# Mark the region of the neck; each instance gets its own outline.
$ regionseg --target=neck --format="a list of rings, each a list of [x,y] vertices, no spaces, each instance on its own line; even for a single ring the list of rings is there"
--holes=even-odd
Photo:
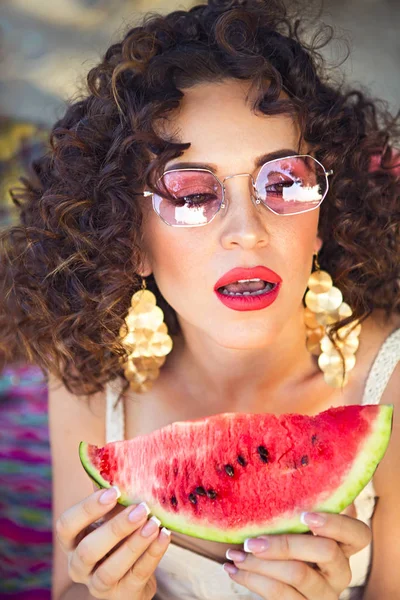
[[[286,322],[283,328],[264,342],[261,348],[228,348],[220,345],[202,331],[185,322],[181,323],[182,334],[175,341],[175,347],[171,357],[171,371],[176,377],[182,392],[193,401],[197,401],[213,412],[268,412],[268,406],[276,405],[280,398],[286,398],[293,403],[301,386],[319,371],[305,345],[306,329],[303,320],[303,308]]]

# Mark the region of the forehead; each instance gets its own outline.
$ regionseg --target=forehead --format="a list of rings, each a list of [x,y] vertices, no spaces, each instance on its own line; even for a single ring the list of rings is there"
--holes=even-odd
[[[202,83],[188,89],[183,90],[184,96],[178,109],[172,112],[163,124],[163,131],[181,142],[190,142],[191,146],[179,158],[168,161],[166,168],[178,161],[208,162],[218,165],[222,171],[230,172],[237,167],[241,169],[246,165],[249,170],[254,168],[254,161],[257,156],[285,148],[299,149],[300,129],[296,119],[285,115],[268,116],[261,113],[255,113],[252,107],[253,96],[248,97],[250,83],[234,80],[226,80],[222,82]]]

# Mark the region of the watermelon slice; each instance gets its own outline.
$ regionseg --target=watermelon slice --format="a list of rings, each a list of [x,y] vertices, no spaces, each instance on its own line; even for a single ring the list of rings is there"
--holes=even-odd
[[[145,500],[153,512],[167,528],[199,538],[231,543],[241,543],[245,538],[267,533],[302,532],[309,530],[299,519],[301,511],[319,511],[339,513],[351,503],[372,477],[388,446],[392,427],[393,405],[354,405],[329,409],[315,416],[296,414],[258,414],[226,413],[192,421],[173,423],[152,433],[129,440],[109,443],[102,448],[81,441],[79,450],[81,462],[91,478],[102,487],[118,486],[122,493],[119,502],[125,506]]]

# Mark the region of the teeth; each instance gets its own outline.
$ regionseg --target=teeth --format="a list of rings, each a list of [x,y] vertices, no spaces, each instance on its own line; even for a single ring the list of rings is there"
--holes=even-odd
[[[253,296],[265,294],[267,292],[268,292],[275,287],[275,284],[267,283],[264,289],[254,292],[249,292],[247,291],[242,293],[238,293],[228,292],[227,290],[223,290],[220,292],[224,295],[231,296]]]
[[[248,279],[238,280],[237,282],[241,283],[242,282],[250,282],[255,281],[253,282],[264,281],[258,278],[253,278],[255,279]]]

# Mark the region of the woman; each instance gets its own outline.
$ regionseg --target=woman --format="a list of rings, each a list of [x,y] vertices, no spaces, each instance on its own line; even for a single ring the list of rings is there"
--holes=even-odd
[[[50,427],[52,444],[55,545],[53,583],[54,600],[74,598],[147,599],[181,598],[323,600],[361,596],[368,600],[395,598],[400,584],[398,557],[400,477],[394,477],[400,456],[397,417],[400,351],[398,210],[399,193],[393,148],[397,131],[393,120],[364,95],[329,82],[319,54],[300,39],[300,24],[290,19],[280,0],[209,1],[208,5],[147,18],[107,51],[103,61],[88,74],[88,95],[72,105],[53,129],[51,153],[35,164],[36,180],[27,181],[20,196],[22,225],[2,237],[5,286],[3,314],[4,352],[20,347],[49,374]],[[169,533],[142,505],[127,519],[130,509],[118,510],[117,490],[92,492],[76,451],[81,439],[101,445],[114,439],[148,433],[170,422],[230,411],[315,414],[333,406],[379,402],[395,404],[391,444],[371,483],[344,513],[307,521],[314,535],[276,535],[246,542],[245,549]],[[146,318],[158,320],[151,290],[166,317],[158,332],[162,350],[155,356],[130,355]],[[130,306],[138,321],[124,322]]]

